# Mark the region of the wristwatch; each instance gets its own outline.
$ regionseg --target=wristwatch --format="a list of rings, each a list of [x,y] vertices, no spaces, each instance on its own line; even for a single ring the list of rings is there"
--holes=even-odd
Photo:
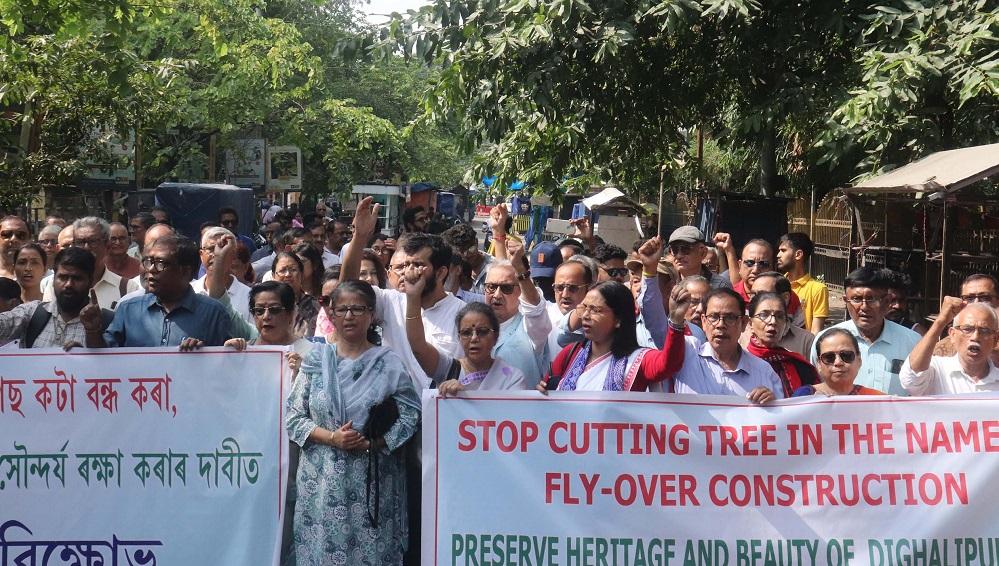
[[[526,271],[517,274],[517,277],[518,281],[524,281],[530,278],[530,270],[524,270]]]

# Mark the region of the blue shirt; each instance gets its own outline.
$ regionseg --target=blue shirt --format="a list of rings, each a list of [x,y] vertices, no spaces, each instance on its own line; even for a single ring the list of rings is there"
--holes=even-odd
[[[710,343],[700,343],[692,337],[686,337],[683,365],[675,377],[674,387],[675,393],[714,395],[731,395],[743,397],[757,387],[762,386],[770,390],[776,399],[783,399],[783,384],[769,363],[742,349],[736,370],[727,370],[720,364]]]
[[[904,362],[920,340],[920,334],[888,320],[884,320],[884,327],[880,336],[872,343],[868,343],[861,335],[854,322],[850,319],[822,331],[815,338],[813,344],[818,344],[822,335],[832,328],[843,328],[858,339],[862,364],[854,383],[892,395],[905,396],[909,395],[898,378]],[[817,365],[817,355],[813,346],[810,353],[810,360],[813,365]]]
[[[217,301],[209,297],[197,294],[191,288],[169,314],[160,304],[156,295],[149,293],[126,301],[118,305],[114,318],[104,334],[105,341],[112,347],[138,347],[179,346],[183,339],[189,337],[202,340],[206,346],[222,346],[230,336],[230,322],[224,307]]]

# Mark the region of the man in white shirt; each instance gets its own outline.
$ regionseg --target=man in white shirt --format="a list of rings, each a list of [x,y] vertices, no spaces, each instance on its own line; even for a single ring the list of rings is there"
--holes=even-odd
[[[192,287],[196,293],[208,295],[205,284],[206,279],[214,267],[216,244],[224,238],[236,239],[235,235],[229,230],[219,227],[213,227],[206,230],[202,236],[199,255],[206,272],[204,276],[191,282]],[[241,282],[229,272],[228,277],[228,285],[226,293],[229,297],[231,308],[240,314],[248,323],[253,324],[254,320],[250,313],[249,308],[250,287]]]
[[[132,280],[125,280],[105,267],[105,261],[110,235],[110,226],[108,222],[98,217],[91,216],[78,219],[72,224],[73,232],[73,246],[88,250],[95,256],[96,262],[93,288],[96,294],[99,306],[106,309],[113,309],[123,296],[138,289],[138,285]],[[55,297],[51,284],[45,290],[42,300],[53,301]]]
[[[999,369],[991,362],[991,354],[996,345],[999,328],[999,317],[988,303],[972,303],[965,305],[961,298],[945,297],[938,317],[910,354],[903,365],[899,377],[902,386],[912,395],[960,394],[999,391]],[[952,321],[955,325],[947,330],[957,354],[950,356],[932,356],[936,340]]]
[[[423,318],[427,342],[453,357],[461,357],[462,353],[455,322],[456,315],[465,303],[445,290],[444,283],[448,275],[452,252],[440,236],[424,234],[415,234],[406,240],[401,250],[393,260],[394,265],[404,270],[414,267],[427,281],[422,296]],[[382,345],[391,349],[403,359],[418,392],[430,386],[430,379],[422,369],[410,347],[405,327],[406,295],[398,290],[374,288],[377,295],[375,317],[382,322]],[[369,240],[376,226],[378,205],[372,205],[370,197],[359,203],[354,221],[355,240],[360,242]],[[340,280],[357,279],[363,246],[349,246],[343,260]]]
[[[329,267],[340,264],[346,252],[344,248],[345,244],[351,239],[351,229],[350,225],[340,220],[336,220],[331,223],[328,223],[325,229],[325,242],[322,248],[324,267]],[[365,243],[369,240],[364,240]]]

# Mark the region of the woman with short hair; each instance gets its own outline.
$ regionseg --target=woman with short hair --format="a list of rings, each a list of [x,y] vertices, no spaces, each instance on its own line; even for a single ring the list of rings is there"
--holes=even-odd
[[[842,395],[883,395],[883,392],[854,383],[861,367],[861,358],[857,338],[845,329],[832,328],[821,334],[815,344],[818,364],[817,368],[821,382],[814,385],[805,385],[797,389],[792,396],[797,397],[813,395],[837,396]]]

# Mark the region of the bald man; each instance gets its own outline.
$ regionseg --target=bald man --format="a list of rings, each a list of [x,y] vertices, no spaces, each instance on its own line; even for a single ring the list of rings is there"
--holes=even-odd
[[[945,297],[941,306],[941,312],[929,331],[922,338],[905,361],[899,375],[900,382],[910,395],[943,395],[999,391],[999,369],[991,362],[991,354],[996,345],[999,328],[999,317],[989,304],[976,302],[968,303],[957,297]],[[932,356],[936,339],[946,328],[957,354],[950,356]],[[952,320],[953,326],[947,329]]]

